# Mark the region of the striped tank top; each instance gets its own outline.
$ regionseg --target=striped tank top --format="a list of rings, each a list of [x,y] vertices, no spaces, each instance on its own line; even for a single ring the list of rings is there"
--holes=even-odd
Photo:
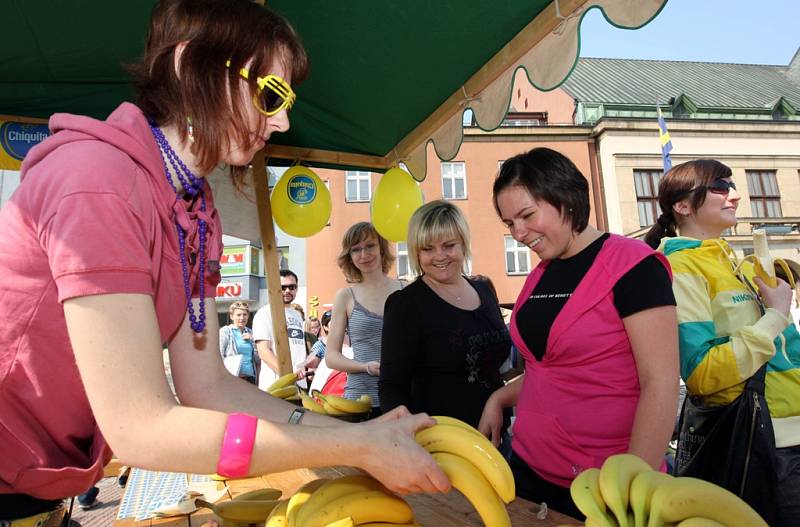
[[[353,360],[363,363],[371,361],[380,361],[383,317],[372,312],[359,303],[352,288],[349,288],[354,300],[353,310],[348,318],[347,329],[353,353]],[[373,407],[379,407],[378,386],[379,377],[370,375],[365,372],[347,374],[347,381],[344,396],[348,399],[357,399],[363,394],[370,395]]]

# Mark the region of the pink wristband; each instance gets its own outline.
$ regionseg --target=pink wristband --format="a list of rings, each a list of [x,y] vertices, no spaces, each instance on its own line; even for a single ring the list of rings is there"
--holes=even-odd
[[[248,475],[257,428],[257,417],[240,413],[232,413],[228,418],[216,471],[219,475],[231,478],[240,478]]]

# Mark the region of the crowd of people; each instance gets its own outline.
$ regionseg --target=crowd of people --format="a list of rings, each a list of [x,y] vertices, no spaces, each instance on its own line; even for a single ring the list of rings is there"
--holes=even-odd
[[[206,177],[219,163],[229,165],[234,183],[240,185],[247,165],[274,133],[287,131],[295,87],[307,74],[308,58],[293,29],[279,15],[248,0],[160,0],[154,9],[144,55],[136,68],[137,104],[124,103],[104,121],[58,114],[49,123],[55,133],[27,156],[19,189],[0,213],[6,235],[0,238],[0,318],[6,321],[0,344],[0,520],[57,524],[68,513],[63,500],[93,489],[113,451],[125,464],[149,469],[240,477],[304,467],[348,464],[366,471],[397,493],[446,492],[451,485],[432,457],[413,440],[416,432],[436,423],[430,415],[450,415],[471,424],[509,455],[518,495],[580,518],[568,489],[577,474],[616,453],[631,452],[662,471],[678,408],[679,376],[684,379],[689,395],[720,406],[733,402],[756,371],[766,370],[765,396],[774,427],[775,525],[793,525],[800,512],[800,336],[790,316],[793,292],[783,279],[771,288],[739,261],[721,235],[735,223],[739,197],[729,168],[715,160],[691,161],[672,168],[660,182],[661,215],[644,242],[602,232],[589,224],[589,190],[586,178],[564,154],[539,147],[504,161],[492,190],[498,220],[540,259],[522,287],[507,324],[490,279],[467,275],[464,263],[470,258],[470,227],[456,204],[435,200],[414,211],[408,230],[409,261],[417,277],[408,283],[390,276],[394,254],[370,222],[356,223],[345,232],[336,262],[344,276],[331,311],[305,318],[295,303],[299,276],[285,268],[279,274],[292,365],[302,390],[321,361],[347,375],[344,398],[372,397],[370,419],[356,425],[308,412],[263,393],[280,375],[270,305],[259,308],[249,329],[250,305],[232,302],[225,327],[218,326],[214,293],[219,277],[222,227]],[[524,373],[508,380],[501,373],[510,356],[519,357]],[[166,383],[161,350],[167,344],[175,391]],[[334,441],[319,442],[322,427]]]

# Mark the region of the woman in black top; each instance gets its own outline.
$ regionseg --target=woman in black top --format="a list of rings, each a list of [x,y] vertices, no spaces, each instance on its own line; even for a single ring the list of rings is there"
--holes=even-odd
[[[510,352],[510,339],[499,309],[497,301],[486,280],[468,279],[462,274],[469,254],[469,230],[462,212],[448,201],[434,201],[418,209],[410,220],[408,242],[409,260],[418,277],[411,285],[390,295],[385,305],[379,388],[383,412],[404,404],[411,410],[455,417],[477,427],[485,403],[492,392],[503,385],[499,368]]]

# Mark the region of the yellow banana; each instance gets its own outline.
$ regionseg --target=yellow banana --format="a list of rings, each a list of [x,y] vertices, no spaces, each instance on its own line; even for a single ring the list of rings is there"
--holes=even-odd
[[[297,514],[297,524],[305,527],[309,519],[318,515],[318,511],[324,507],[330,502],[347,495],[359,492],[378,490],[388,492],[388,490],[379,482],[370,476],[361,474],[354,474],[345,476],[332,480],[326,482],[312,494],[299,510]]]
[[[337,416],[350,415],[349,412],[342,411],[335,408],[329,404],[327,398],[323,402],[323,407],[325,414],[333,416]]]
[[[247,492],[233,497],[233,501],[242,500],[272,500],[280,498],[282,492],[281,490],[268,487]]]
[[[287,527],[288,525],[286,514],[288,506],[289,498],[280,500],[279,504],[275,507],[266,519],[265,527]]]
[[[441,424],[420,431],[416,435],[416,441],[429,452],[445,452],[464,457],[475,465],[489,482],[503,501],[509,504],[515,497],[515,487],[513,475],[507,462],[490,441],[480,434],[471,433],[461,427]]]
[[[301,389],[299,392],[301,399],[303,407],[313,412],[323,414],[325,413],[322,405],[320,404],[309,395],[305,391]]]
[[[323,527],[335,521],[346,518],[351,517],[356,525],[369,522],[382,521],[393,523],[410,523],[414,518],[413,512],[408,504],[401,498],[385,491],[368,490],[347,494],[327,503],[306,520],[298,523],[304,527]]]
[[[579,511],[587,517],[587,525],[590,518],[600,527],[614,527],[616,523],[606,510],[606,505],[600,493],[599,484],[600,469],[594,468],[590,468],[581,472],[573,481],[570,487],[570,492],[572,499]]]
[[[431,455],[448,477],[453,487],[459,490],[470,502],[474,506],[485,526],[490,527],[511,527],[511,522],[505,506],[490,484],[477,468],[467,460],[459,456],[444,452],[436,452]]]
[[[694,517],[684,520],[677,524],[677,527],[724,527],[726,526],[716,521],[701,517]]]
[[[234,522],[253,523],[259,523],[265,520],[276,506],[279,505],[279,500],[232,500],[214,504],[199,499],[194,501],[197,505],[209,508],[220,518]]]
[[[295,385],[285,387],[276,389],[271,392],[267,392],[271,395],[278,398],[285,399],[296,395],[298,390],[298,389]]]
[[[411,523],[406,523],[400,524],[384,522],[372,522],[360,524],[358,527],[421,527],[418,523],[412,521]]]
[[[632,454],[617,454],[607,458],[600,469],[599,486],[604,501],[614,514],[620,527],[628,527],[627,511],[629,500],[629,494],[631,482],[637,474],[653,469],[640,458]]]
[[[646,527],[648,517],[650,513],[650,504],[654,491],[659,486],[674,479],[671,475],[655,470],[648,470],[637,474],[631,482],[629,494],[629,506],[634,515],[634,527]]]
[[[665,522],[679,522],[692,517],[703,517],[730,527],[767,527],[767,523],[744,501],[726,489],[700,479],[688,477],[678,477],[660,486],[655,491],[651,500],[651,508],[648,527],[660,527]]]
[[[291,373],[283,375],[276,380],[267,388],[267,392],[270,393],[278,389],[293,385],[298,379],[296,373]]]
[[[326,525],[325,527],[354,527],[355,525],[352,517],[348,517],[343,519],[335,521]]]
[[[436,420],[438,424],[447,424],[447,425],[460,427],[477,434],[482,435],[480,431],[476,429],[467,423],[459,419],[447,416],[431,416]]]
[[[369,396],[365,399],[352,400],[333,395],[326,395],[325,402],[338,411],[351,414],[368,412],[372,405],[372,400]]]
[[[292,495],[289,501],[286,514],[289,527],[295,527],[297,524],[296,517],[301,506],[306,503],[312,494],[324,484],[330,480],[327,478],[321,478],[304,484],[301,488]]]

